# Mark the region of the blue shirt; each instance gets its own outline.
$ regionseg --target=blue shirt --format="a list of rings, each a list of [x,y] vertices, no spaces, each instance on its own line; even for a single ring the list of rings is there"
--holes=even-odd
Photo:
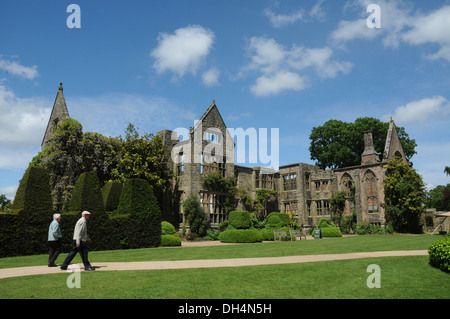
[[[58,224],[57,220],[53,220],[49,227],[48,237],[48,241],[56,241],[63,237],[62,236],[59,223]]]

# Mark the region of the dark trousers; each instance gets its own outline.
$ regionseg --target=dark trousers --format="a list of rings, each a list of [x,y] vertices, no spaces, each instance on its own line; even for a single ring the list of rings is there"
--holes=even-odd
[[[61,244],[60,240],[55,240],[57,241],[48,241],[49,249],[49,258],[48,265],[54,265],[55,263],[55,261],[59,255],[61,251]]]
[[[88,259],[88,250],[85,242],[84,241],[80,241],[80,245],[78,248],[76,245],[76,241],[73,241],[73,245],[71,250],[61,266],[62,268],[66,268],[77,254],[77,251],[80,255],[82,260],[85,267],[86,268],[91,267],[91,265]]]

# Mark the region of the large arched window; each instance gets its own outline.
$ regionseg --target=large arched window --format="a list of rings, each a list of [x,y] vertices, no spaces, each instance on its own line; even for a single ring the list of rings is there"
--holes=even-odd
[[[377,183],[377,179],[375,175],[372,170],[367,170],[365,174],[364,173],[364,177],[363,181],[364,181],[365,194],[367,201],[367,207],[368,213],[372,213],[380,211],[379,210],[378,198]]]

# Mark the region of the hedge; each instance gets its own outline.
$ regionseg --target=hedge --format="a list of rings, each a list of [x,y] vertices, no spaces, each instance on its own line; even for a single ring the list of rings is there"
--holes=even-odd
[[[160,245],[161,241],[161,209],[149,183],[146,180],[134,178],[130,179],[124,181],[122,192],[119,203],[118,208],[115,212],[117,214],[130,214],[130,217],[136,222],[134,231],[138,237],[134,240],[130,241],[130,238],[134,238],[132,234],[126,235],[127,237],[122,239],[123,242],[128,242],[131,248],[150,247],[155,247]]]
[[[236,229],[228,230],[219,234],[219,239],[221,242],[232,243],[248,243],[261,242],[263,241],[263,237],[261,233],[261,232],[256,229],[252,228],[248,229]]]
[[[430,265],[443,271],[450,273],[450,236],[448,235],[444,237],[433,242],[430,246],[428,250],[429,256],[429,261]]]
[[[70,212],[72,212],[80,219],[82,211],[89,211],[91,214],[88,223],[88,236],[92,239],[92,243],[89,245],[89,249],[94,250],[106,250],[110,249],[111,241],[111,234],[108,222],[108,216],[104,208],[100,184],[97,174],[94,172],[83,172],[78,178],[75,184],[70,202],[68,206]],[[71,226],[74,227],[75,223]]]
[[[251,223],[250,214],[248,211],[231,211],[228,217],[229,225],[236,229],[247,229],[251,227]]]
[[[48,240],[48,226],[52,220],[53,210],[50,183],[48,171],[44,168],[33,167],[29,167],[25,172],[23,177],[20,182],[12,207],[17,215],[16,217],[5,217],[12,228],[8,233],[14,237],[9,240],[5,237],[3,237],[6,242],[0,243],[1,246],[6,245],[14,245],[14,251],[9,250],[9,254],[18,255],[40,254],[48,251],[47,238]],[[12,243],[13,239],[17,242]]]
[[[102,193],[104,206],[106,211],[110,212],[116,210],[118,207],[123,186],[123,183],[110,181],[106,183],[105,184],[102,189]]]

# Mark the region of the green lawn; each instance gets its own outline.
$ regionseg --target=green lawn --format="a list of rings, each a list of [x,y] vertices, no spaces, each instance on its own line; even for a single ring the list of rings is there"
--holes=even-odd
[[[429,266],[427,256],[415,257],[391,257],[278,265],[225,268],[171,270],[86,272],[81,272],[81,289],[70,289],[66,287],[67,273],[10,278],[0,280],[0,298],[146,298],[219,299],[311,298],[450,298],[450,275]],[[169,260],[279,256],[390,250],[404,250],[427,249],[430,243],[441,236],[433,236],[397,235],[393,236],[363,236],[294,242],[285,242],[208,247],[186,248],[160,248],[123,251],[93,252],[89,255],[92,263],[105,261]],[[2,267],[14,265],[28,266],[45,263],[46,256],[31,256],[0,259]],[[369,289],[365,283],[370,274],[366,271],[369,264],[378,264],[381,270],[381,288]]]
[[[290,242],[273,242],[219,246],[199,247],[177,247],[167,248],[163,247],[142,249],[107,251],[97,251],[89,253],[89,259],[94,266],[96,262],[154,261],[163,260],[180,260],[234,258],[265,257],[270,257],[304,255],[383,251],[394,250],[411,250],[428,249],[430,243],[443,236],[417,235],[368,235],[359,236]],[[34,256],[27,256],[0,258],[0,268],[6,268],[27,266],[46,265],[48,259],[48,255],[36,255]],[[56,262],[61,264],[67,254],[61,254]],[[77,256],[73,262],[78,264],[82,260]]]

